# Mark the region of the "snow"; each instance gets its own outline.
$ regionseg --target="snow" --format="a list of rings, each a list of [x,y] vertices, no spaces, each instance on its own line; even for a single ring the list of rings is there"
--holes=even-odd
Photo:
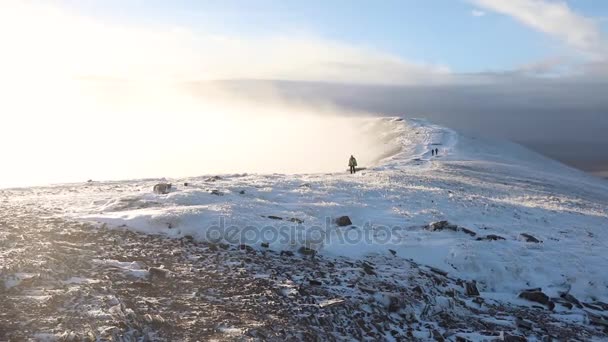
[[[417,119],[384,118],[380,138],[391,145],[400,145],[401,149],[354,175],[343,173],[290,175],[276,174],[249,174],[223,175],[215,181],[207,176],[170,180],[176,189],[163,196],[151,192],[158,179],[62,186],[45,200],[47,206],[67,208],[60,215],[114,228],[175,237],[190,236],[198,240],[222,239],[235,244],[244,243],[260,249],[260,242],[269,242],[269,249],[297,251],[302,244],[317,250],[324,255],[359,259],[369,255],[390,255],[389,249],[395,251],[397,256],[445,271],[451,276],[476,281],[483,297],[528,306],[516,296],[523,289],[539,287],[550,296],[556,296],[559,291],[568,291],[579,299],[608,301],[608,275],[605,271],[608,255],[605,242],[608,238],[608,183],[544,157],[515,144],[464,136],[452,130]],[[148,275],[136,262],[119,262],[115,260],[99,260],[100,264],[117,268],[136,277]],[[424,228],[428,223],[444,220],[477,233],[475,237],[456,231],[430,231]],[[337,227],[332,220],[348,214],[354,227]],[[476,241],[490,233],[505,238],[497,241]],[[526,242],[521,236],[524,232],[542,241],[538,243]],[[439,156],[431,157],[430,148],[439,148]],[[289,219],[304,220],[301,225]],[[211,190],[218,190],[220,195],[211,194]],[[283,219],[271,219],[267,216],[276,216]],[[293,290],[286,286],[286,295]]]

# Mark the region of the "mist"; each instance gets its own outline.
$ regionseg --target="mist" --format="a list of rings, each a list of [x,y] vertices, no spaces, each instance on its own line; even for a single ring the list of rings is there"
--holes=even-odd
[[[198,176],[208,174],[247,173],[310,173],[346,171],[349,155],[354,154],[362,166],[371,166],[383,157],[395,152],[396,145],[382,139],[380,132],[389,124],[373,118],[363,111],[348,111],[323,103],[308,104],[286,101],[273,94],[273,89],[269,87],[263,100],[247,98],[245,93],[235,94],[215,85],[193,87],[183,84],[89,80],[81,80],[59,90],[34,88],[36,101],[13,103],[11,129],[0,138],[1,146],[19,146],[3,151],[11,162],[0,170],[2,187],[97,180]]]

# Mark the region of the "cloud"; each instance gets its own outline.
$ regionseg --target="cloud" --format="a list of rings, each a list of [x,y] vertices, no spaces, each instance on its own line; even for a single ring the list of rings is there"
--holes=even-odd
[[[305,34],[279,34],[272,36],[246,38],[227,35],[214,35],[184,27],[134,27],[96,20],[69,12],[56,6],[10,0],[0,3],[0,39],[3,43],[3,52],[0,62],[0,72],[20,79],[29,75],[37,79],[59,77],[91,77],[133,79],[200,80],[247,78],[252,79],[328,80],[359,83],[401,83],[438,82],[449,76],[450,72],[446,66],[414,62],[364,46],[355,46]]]
[[[475,17],[482,17],[486,15],[486,12],[482,11],[478,9],[474,9],[471,11],[471,15]]]
[[[575,12],[564,2],[558,2],[542,0],[469,0],[474,4],[484,9],[504,14],[512,17],[524,24],[559,40],[592,58],[604,58],[608,53],[608,48],[596,21]]]

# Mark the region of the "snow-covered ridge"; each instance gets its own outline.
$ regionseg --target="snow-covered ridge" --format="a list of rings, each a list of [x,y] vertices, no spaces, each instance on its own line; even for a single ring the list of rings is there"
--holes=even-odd
[[[561,291],[569,291],[579,298],[608,301],[608,274],[604,271],[608,260],[606,243],[608,236],[608,183],[541,156],[515,144],[492,142],[463,136],[449,129],[422,120],[383,118],[371,126],[381,140],[392,146],[383,157],[358,174],[256,175],[248,174],[208,176],[168,180],[175,185],[174,191],[165,195],[154,194],[151,187],[160,180],[125,181],[56,187],[50,190],[30,189],[32,195],[45,196],[47,205],[54,208],[68,208],[58,214],[91,222],[175,237],[188,235],[200,240],[227,236],[210,234],[233,227],[241,240],[229,240],[236,243],[244,242],[256,248],[267,243],[271,249],[297,251],[303,244],[325,255],[358,258],[371,254],[394,254],[444,271],[459,278],[476,281],[484,297],[526,304],[515,295],[525,288],[541,287],[548,294],[554,296]],[[428,230],[427,224],[444,220],[476,234],[472,236],[460,230]],[[332,220],[343,215],[350,216],[353,226],[339,228]],[[275,236],[261,236],[266,227],[274,229]],[[528,242],[522,234],[528,234],[543,242]],[[495,234],[501,240],[488,242],[484,237]],[[253,234],[253,239],[242,241],[242,232]],[[431,156],[431,148],[439,148],[439,157]]]

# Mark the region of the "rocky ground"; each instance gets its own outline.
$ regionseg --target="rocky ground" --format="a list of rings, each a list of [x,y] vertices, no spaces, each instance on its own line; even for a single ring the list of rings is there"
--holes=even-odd
[[[508,306],[479,294],[474,284],[455,279],[444,271],[423,266],[395,255],[372,256],[362,260],[321,257],[305,248],[296,253],[271,250],[262,246],[228,245],[196,242],[189,238],[173,239],[121,230],[112,230],[57,218],[51,211],[33,203],[4,200],[0,205],[0,341],[45,340],[77,341],[84,340],[146,341],[235,340],[436,340],[440,341],[495,340],[524,341],[524,335],[533,340],[584,340],[608,338],[606,327],[606,305],[602,303],[581,303],[565,294],[563,298],[544,298],[540,289],[523,296],[530,300],[530,305]]]

